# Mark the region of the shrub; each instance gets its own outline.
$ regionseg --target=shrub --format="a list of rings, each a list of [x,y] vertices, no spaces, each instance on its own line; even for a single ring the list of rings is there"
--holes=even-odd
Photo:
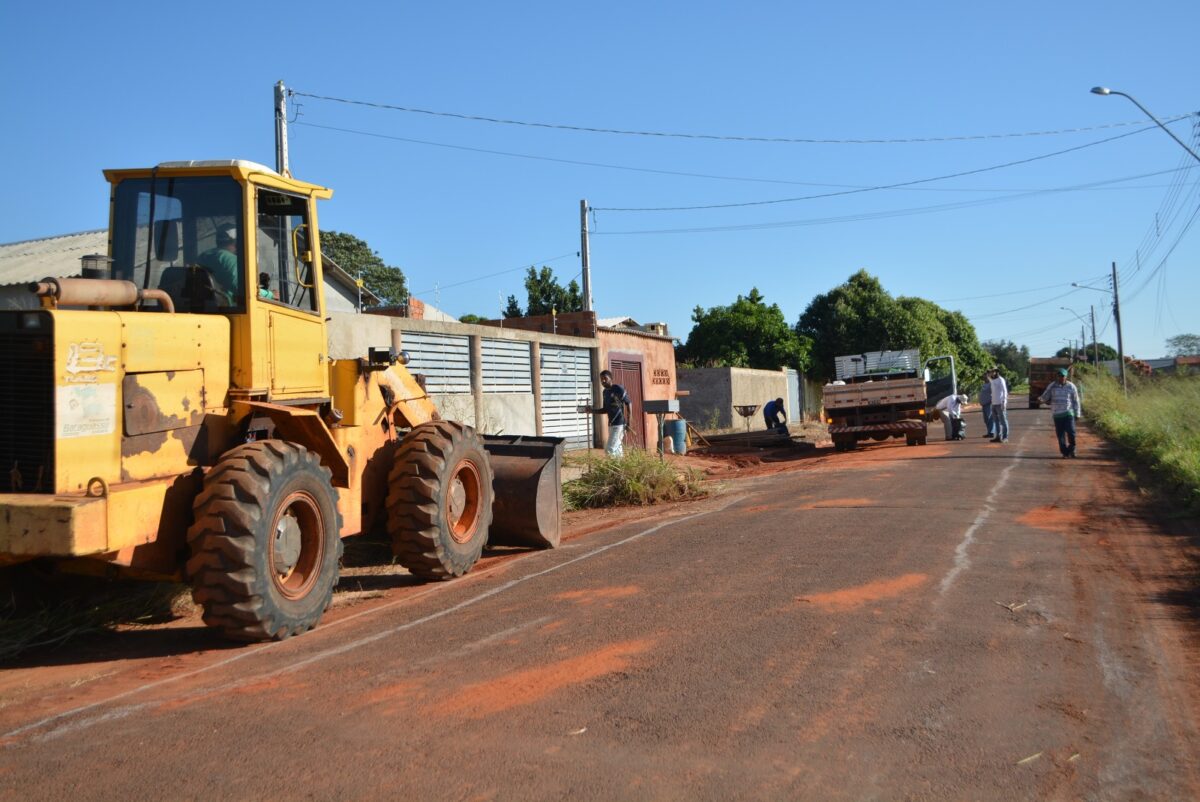
[[[1131,380],[1128,398],[1122,393],[1119,383],[1107,374],[1091,374],[1083,379],[1084,411],[1100,434],[1147,467],[1155,483],[1194,510],[1200,510],[1200,415],[1200,377],[1184,375]]]
[[[679,470],[669,463],[660,461],[657,456],[640,450],[632,450],[621,458],[606,458],[595,461],[582,477],[565,483],[563,489],[564,501],[568,509],[575,509],[653,504],[661,502],[700,498],[708,495],[710,491],[700,472],[690,468]]]

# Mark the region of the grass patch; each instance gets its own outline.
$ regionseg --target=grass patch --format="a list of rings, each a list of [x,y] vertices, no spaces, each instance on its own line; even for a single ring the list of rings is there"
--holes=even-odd
[[[15,566],[8,569],[18,579],[7,586],[0,604],[0,664],[11,661],[27,651],[56,648],[79,637],[112,630],[119,625],[160,623],[171,620],[191,610],[190,589],[177,583],[121,582],[115,583],[82,578],[37,583],[42,587],[31,591],[28,578],[15,574],[28,566]]]
[[[689,468],[680,470],[668,462],[661,462],[657,456],[641,450],[632,450],[621,458],[602,458],[591,463],[590,468],[582,477],[564,483],[563,496],[567,510],[620,506],[641,506],[664,502],[700,498],[709,495],[710,490],[700,471]]]
[[[1084,412],[1099,433],[1145,467],[1154,485],[1193,512],[1200,511],[1200,414],[1200,375],[1162,376],[1129,379],[1129,396],[1125,397],[1117,380],[1105,374],[1090,374],[1082,378]]]

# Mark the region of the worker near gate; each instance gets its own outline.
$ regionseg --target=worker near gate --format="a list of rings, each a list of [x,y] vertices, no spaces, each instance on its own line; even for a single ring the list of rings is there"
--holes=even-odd
[[[991,395],[990,372],[984,375],[979,393],[979,397],[985,430],[983,436],[989,438],[994,437],[994,426],[991,415]]]
[[[784,401],[781,397],[766,403],[763,408],[764,421],[767,429],[782,433],[786,433],[787,429],[786,423],[787,421]]]
[[[584,407],[586,411],[596,414],[602,413],[607,415],[609,427],[609,434],[605,449],[607,456],[623,457],[623,437],[632,414],[630,397],[623,386],[615,383],[611,371],[605,370],[600,373],[600,381],[603,388],[601,410],[596,410],[590,406]]]
[[[223,226],[217,230],[217,246],[201,253],[197,258],[197,263],[208,271],[216,284],[218,293],[226,301],[225,306],[235,306],[238,296],[240,268],[237,253],[237,243],[236,228],[232,226]]]
[[[991,411],[995,433],[990,442],[997,443],[1007,443],[1009,435],[1009,426],[1007,414],[1008,387],[1004,377],[1000,375],[999,366],[994,366],[991,371],[990,386],[992,398]]]
[[[1050,405],[1061,456],[1065,458],[1076,458],[1076,420],[1081,414],[1081,403],[1079,391],[1075,385],[1068,380],[1069,370],[1061,367],[1054,382],[1049,385],[1040,397],[1041,402]]]

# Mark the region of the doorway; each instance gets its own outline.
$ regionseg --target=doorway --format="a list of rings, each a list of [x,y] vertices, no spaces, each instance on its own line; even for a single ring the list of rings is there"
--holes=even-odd
[[[609,370],[613,375],[613,382],[624,387],[630,399],[631,411],[631,418],[628,422],[625,442],[627,446],[645,449],[645,416],[643,410],[642,355],[624,354],[617,356],[610,354]]]

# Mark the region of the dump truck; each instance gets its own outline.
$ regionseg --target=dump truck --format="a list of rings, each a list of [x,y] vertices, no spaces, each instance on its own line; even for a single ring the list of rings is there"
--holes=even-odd
[[[1060,369],[1065,368],[1070,369],[1072,363],[1070,358],[1062,357],[1032,357],[1029,361],[1029,384],[1028,407],[1032,409],[1040,408],[1040,398],[1046,389],[1055,379]]]
[[[933,357],[922,363],[918,350],[881,351],[840,356],[835,359],[835,380],[823,387],[823,403],[830,436],[837,451],[854,450],[859,442],[870,440],[882,442],[892,438],[905,438],[907,446],[926,445],[931,411],[939,400],[957,391],[954,357],[950,356]]]
[[[488,540],[552,548],[559,542],[561,439],[481,435],[470,425],[441,418],[419,377],[409,372],[398,333],[358,354],[331,356],[336,324],[326,317],[317,204],[333,192],[246,160],[167,162],[152,168],[111,170],[109,252],[92,258],[81,278],[47,278],[30,286],[40,305],[0,315],[0,565],[13,566],[35,559],[69,569],[188,581],[206,623],[239,640],[283,639],[314,627],[333,598],[344,536],[386,528],[399,564],[430,581],[458,577],[472,569]]]

